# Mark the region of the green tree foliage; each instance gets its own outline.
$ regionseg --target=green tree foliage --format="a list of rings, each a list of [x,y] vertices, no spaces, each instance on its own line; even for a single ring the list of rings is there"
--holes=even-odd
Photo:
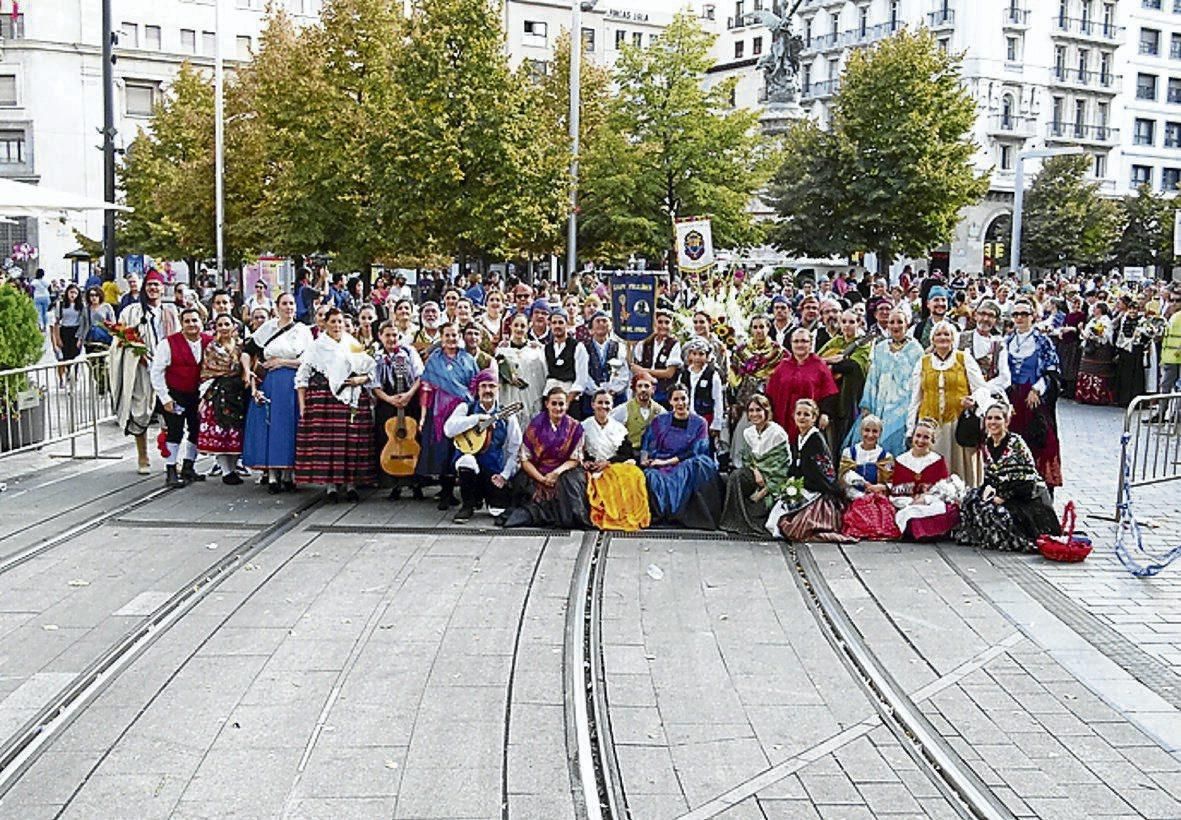
[[[11,284],[2,284],[0,288],[0,370],[28,367],[38,362],[44,350],[45,340],[40,330],[37,311],[32,301],[24,291]],[[15,411],[16,395],[29,387],[28,379],[24,374],[0,378],[0,420]]]
[[[959,79],[960,58],[941,51],[929,30],[903,31],[872,48],[851,52],[833,108],[830,131],[822,132],[806,122],[795,127],[785,140],[782,163],[771,186],[769,199],[781,218],[773,232],[773,240],[787,252],[809,254],[846,253],[857,250],[875,250],[883,262],[901,254],[919,256],[951,239],[961,208],[977,201],[987,189],[987,178],[975,172],[971,161],[976,148],[969,136],[977,115],[976,104]]]
[[[1091,161],[1087,156],[1055,156],[1044,161],[1042,169],[1025,195],[1021,249],[1024,263],[1032,267],[1051,268],[1069,265],[1091,267],[1108,262],[1122,229],[1121,210],[1119,203],[1101,196],[1098,183],[1085,180]]]
[[[1123,229],[1114,249],[1114,261],[1122,267],[1133,266],[1170,266],[1174,263],[1173,246],[1174,215],[1176,208],[1172,200],[1160,194],[1155,194],[1148,185],[1141,185],[1136,195],[1123,198],[1120,203]]]
[[[713,215],[714,242],[721,247],[742,247],[760,240],[761,234],[747,207],[768,179],[765,144],[753,112],[728,110],[733,81],[705,89],[700,81],[712,63],[710,51],[714,37],[703,30],[693,13],[679,12],[659,40],[645,48],[625,46],[615,67],[614,80],[617,92],[611,102],[606,126],[584,153],[580,187],[582,238],[586,252],[619,262],[632,251],[658,259],[671,247],[673,218],[702,214]]]

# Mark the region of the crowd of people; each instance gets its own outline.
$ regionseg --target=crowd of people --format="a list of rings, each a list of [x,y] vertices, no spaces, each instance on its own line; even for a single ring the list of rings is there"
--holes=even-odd
[[[206,480],[193,466],[198,454],[214,454],[223,483],[237,484],[253,473],[271,494],[320,485],[331,499],[358,500],[360,488],[384,486],[391,497],[430,498],[461,524],[486,509],[496,525],[633,530],[664,524],[797,540],[948,539],[997,549],[1031,550],[1038,535],[1059,531],[1051,495],[1063,483],[1056,406],[1061,399],[1124,404],[1142,392],[1175,390],[1181,365],[1181,289],[1100,277],[1052,277],[1032,287],[1001,277],[912,273],[908,267],[895,282],[856,270],[829,276],[792,275],[768,269],[659,280],[650,337],[629,343],[614,334],[608,278],[588,274],[563,287],[476,274],[419,279],[382,276],[373,284],[301,268],[292,291],[275,294],[261,281],[248,298],[221,290],[168,300],[164,279],[153,270],[114,306],[100,288],[81,299],[79,326],[106,329],[118,423],[136,439],[141,473],[149,472],[148,433],[162,419],[159,442],[170,487]]]

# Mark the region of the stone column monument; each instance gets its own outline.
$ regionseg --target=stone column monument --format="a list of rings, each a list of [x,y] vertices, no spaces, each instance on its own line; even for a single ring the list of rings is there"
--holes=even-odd
[[[784,3],[774,0],[771,11],[759,10],[747,15],[768,29],[770,36],[770,48],[755,64],[763,72],[766,92],[766,107],[760,119],[764,132],[770,134],[781,133],[788,129],[793,121],[804,118],[805,114],[799,103],[801,90],[799,81],[800,67],[800,55],[804,45],[802,38],[791,31],[791,21],[803,0],[795,0],[784,14]]]

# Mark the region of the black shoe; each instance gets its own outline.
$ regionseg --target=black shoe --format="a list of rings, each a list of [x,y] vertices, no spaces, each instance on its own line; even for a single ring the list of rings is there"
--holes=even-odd
[[[402,492],[402,488],[399,486],[394,486],[390,491],[387,497],[388,500],[393,501],[400,500]]]
[[[493,518],[493,524],[498,527],[503,527],[507,519],[507,512],[496,515]]]
[[[262,486],[269,485],[270,481],[269,476],[265,468],[260,480],[258,481],[258,485]]]
[[[180,475],[184,479],[189,482],[204,482],[206,477],[196,472],[194,466],[194,461],[187,459],[184,460]]]
[[[348,502],[355,503],[360,500],[358,491],[354,488],[350,488],[345,492],[345,497]]]
[[[449,509],[452,507],[456,506],[460,503],[451,492],[447,494],[438,496],[437,510],[444,511]]]
[[[339,495],[337,490],[333,489],[329,489],[326,493],[326,498],[329,503],[334,504],[338,503],[339,499]]]
[[[294,492],[296,489],[296,483],[292,480],[285,480],[281,482],[281,487],[283,492]]]
[[[166,487],[175,488],[183,488],[188,486],[188,482],[179,474],[175,465],[166,465]]]
[[[226,485],[240,485],[244,483],[242,477],[235,472],[231,472],[222,476],[222,483]]]
[[[474,514],[474,508],[463,506],[454,514],[452,521],[457,524],[469,522]]]
[[[413,501],[414,500],[420,501],[424,500],[424,494],[421,486],[416,485],[411,489]]]
[[[282,493],[282,485],[278,482],[273,483],[269,483],[267,487],[268,494],[275,495]]]

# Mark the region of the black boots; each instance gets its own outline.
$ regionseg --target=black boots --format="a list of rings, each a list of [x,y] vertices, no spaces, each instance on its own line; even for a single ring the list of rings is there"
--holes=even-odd
[[[178,474],[177,468],[174,464],[166,465],[166,487],[175,488],[182,488],[187,486],[188,482]]]
[[[189,483],[196,482],[203,482],[207,479],[205,476],[196,472],[194,466],[194,461],[191,459],[185,459],[180,473],[181,478]]]

